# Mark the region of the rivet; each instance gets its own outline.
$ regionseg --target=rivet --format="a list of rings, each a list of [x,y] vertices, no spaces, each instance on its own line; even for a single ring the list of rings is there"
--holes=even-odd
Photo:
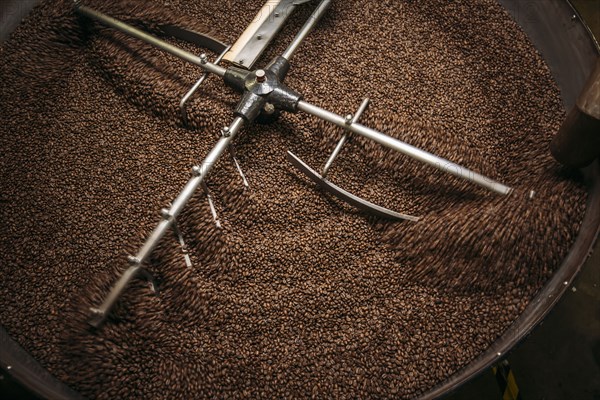
[[[266,103],[263,109],[266,114],[270,115],[274,113],[276,109],[275,110],[275,106],[271,103]]]
[[[264,82],[266,78],[266,73],[263,69],[259,69],[255,71],[256,82]]]

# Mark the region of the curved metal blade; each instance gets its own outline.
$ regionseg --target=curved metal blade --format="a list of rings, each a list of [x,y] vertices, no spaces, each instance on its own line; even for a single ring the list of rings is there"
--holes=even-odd
[[[326,179],[322,178],[320,175],[292,153],[288,150],[287,155],[288,161],[300,171],[324,189],[335,196],[357,208],[369,213],[376,215],[383,218],[397,220],[401,219],[415,222],[419,220],[418,217],[402,214],[377,205],[367,201],[346,191],[335,185]]]
[[[206,48],[217,54],[223,53],[228,47],[228,45],[217,39],[207,34],[194,31],[175,25],[168,24],[160,26],[160,28],[165,34],[194,44],[198,46]]]

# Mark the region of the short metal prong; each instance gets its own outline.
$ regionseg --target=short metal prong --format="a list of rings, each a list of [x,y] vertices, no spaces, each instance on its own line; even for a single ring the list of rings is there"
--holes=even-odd
[[[179,228],[176,220],[173,220],[172,224],[172,228],[177,239],[181,247],[184,257],[186,265],[188,268],[192,268],[192,264],[191,259],[189,254],[182,234]]]
[[[220,222],[218,218],[217,212],[213,202],[212,197],[208,188],[208,187],[205,182],[202,182],[202,186],[205,193],[206,194],[209,205],[213,218],[216,227],[220,229],[222,227]]]
[[[245,188],[249,188],[249,184],[244,173],[243,172],[236,156],[235,147],[231,144],[229,147],[230,154],[238,172],[242,179]]]
[[[324,167],[321,176],[326,179],[329,170],[337,157],[341,151],[348,138],[348,132],[345,128],[345,132],[341,139],[338,142],[335,148],[331,154]],[[353,116],[349,114],[346,118],[346,125],[351,125],[357,122],[368,106],[370,102],[370,98],[365,98],[362,102],[357,111]]]
[[[145,268],[141,268],[139,272],[142,276],[148,283],[148,285],[150,289],[154,294],[158,294],[158,286],[155,280],[153,275],[147,270]]]
[[[337,157],[341,151],[343,146],[346,143],[348,136],[346,132],[338,142],[335,148],[331,154],[324,167],[323,166],[322,174],[321,174],[324,179],[327,176],[328,172],[334,161]]]
[[[184,126],[188,127],[187,108],[187,104],[191,98],[210,74],[206,71],[200,78],[184,96],[180,103],[180,111]],[[229,44],[225,49],[218,57],[215,61],[214,65],[219,65],[225,55],[231,47]]]

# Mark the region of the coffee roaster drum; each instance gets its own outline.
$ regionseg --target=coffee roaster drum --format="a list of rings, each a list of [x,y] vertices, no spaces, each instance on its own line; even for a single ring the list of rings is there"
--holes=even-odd
[[[561,92],[565,109],[569,110],[575,103],[576,99],[593,67],[598,56],[598,45],[588,29],[569,2],[564,0],[525,1],[518,0],[497,0],[513,17],[529,37],[549,66]],[[583,170],[589,189],[588,203],[582,225],[577,238],[570,251],[555,274],[530,303],[520,317],[489,348],[461,370],[423,395],[421,399],[431,399],[449,393],[505,357],[508,352],[528,335],[534,327],[540,323],[568,288],[590,253],[600,229],[600,167],[597,161]],[[0,325],[0,366],[31,391],[45,398],[76,399],[82,397],[57,380],[12,339]],[[34,0],[9,0],[0,2],[0,40],[5,40],[38,1]]]

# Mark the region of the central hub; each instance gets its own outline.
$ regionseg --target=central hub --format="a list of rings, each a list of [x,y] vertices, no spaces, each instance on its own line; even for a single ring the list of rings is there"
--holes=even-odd
[[[236,115],[241,116],[247,121],[254,121],[261,113],[269,115],[279,115],[279,111],[296,112],[298,103],[302,96],[285,85],[283,81],[289,69],[289,63],[284,57],[276,57],[266,68],[250,71],[235,67],[228,67],[223,78],[226,84],[243,95],[236,108]]]
[[[266,95],[272,92],[280,83],[278,77],[271,71],[267,69],[258,69],[252,72],[248,72],[246,76],[244,85],[246,90],[260,96]]]

